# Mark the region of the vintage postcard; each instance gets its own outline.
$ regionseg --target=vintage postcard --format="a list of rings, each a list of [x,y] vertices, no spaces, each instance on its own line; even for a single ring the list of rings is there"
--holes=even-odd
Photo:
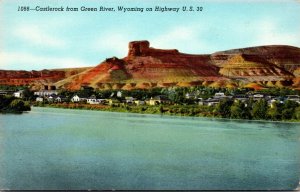
[[[59,0],[0,0],[0,190],[229,190],[299,190],[300,166],[300,1],[294,0],[183,0],[144,0]]]

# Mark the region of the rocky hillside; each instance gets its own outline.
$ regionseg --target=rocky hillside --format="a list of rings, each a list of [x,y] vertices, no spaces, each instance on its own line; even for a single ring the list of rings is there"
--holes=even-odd
[[[264,46],[241,49],[237,49],[214,53],[210,55],[193,55],[181,53],[177,49],[169,50],[164,50],[151,48],[148,41],[137,41],[129,43],[129,49],[128,54],[124,59],[119,59],[114,57],[107,60],[95,67],[80,74],[58,82],[57,85],[70,89],[78,89],[81,85],[85,85],[103,89],[126,89],[177,86],[203,85],[217,87],[232,87],[245,86],[259,88],[274,86],[282,87],[283,86],[294,86],[298,87],[298,72],[297,68],[300,64],[300,49],[295,47],[287,46]]]
[[[45,85],[51,85],[56,82],[69,77],[77,74],[83,71],[85,71],[90,68],[71,68],[67,69],[56,69],[48,70],[34,71],[36,70],[30,71],[26,71],[22,70],[18,71],[12,70],[0,70],[0,85],[24,85],[32,87],[34,89],[39,89]]]
[[[243,55],[247,57],[247,60],[254,62],[257,62],[273,64],[279,67],[283,68],[287,71],[291,72],[291,73],[299,67],[300,67],[300,48],[291,46],[281,45],[271,45],[269,46],[263,46],[253,47],[223,51],[214,53],[211,56],[211,58],[217,66],[222,66],[222,65],[227,63],[228,59],[236,55]]]
[[[187,86],[192,85],[201,84],[205,81],[226,80],[223,76],[218,73],[219,68],[211,63],[209,55],[195,55],[183,54],[175,50],[163,50],[151,48],[150,49],[148,41],[143,41],[139,42],[131,42],[129,45],[129,49],[128,56],[122,59],[119,59],[114,57],[107,60],[95,67],[82,73],[59,82],[55,85],[65,87],[69,89],[78,89],[81,85],[85,85],[103,89],[115,88],[116,89],[122,88],[123,89],[144,88],[172,86],[180,86],[184,84]]]
[[[235,55],[231,57],[223,63],[219,72],[221,74],[229,78],[242,79],[246,79],[250,81],[279,81],[290,80],[294,78],[293,74],[283,69],[283,68],[265,61],[257,59],[253,62],[252,57],[248,58],[249,56],[250,55],[239,54],[235,54]]]
[[[19,72],[14,75],[7,75],[8,72],[0,72],[0,83],[8,84],[8,82],[28,84],[35,84],[41,80],[53,83],[59,88],[73,89],[78,89],[82,86],[89,86],[100,89],[128,89],[176,86],[181,86],[202,85],[216,87],[238,87],[243,86],[256,88],[271,87],[279,87],[288,86],[296,88],[300,88],[300,48],[289,46],[264,46],[230,50],[204,55],[195,55],[180,53],[177,49],[167,50],[158,49],[150,47],[149,41],[135,41],[129,43],[128,55],[122,59],[114,57],[107,59],[95,67],[77,70],[54,70],[38,72]]]

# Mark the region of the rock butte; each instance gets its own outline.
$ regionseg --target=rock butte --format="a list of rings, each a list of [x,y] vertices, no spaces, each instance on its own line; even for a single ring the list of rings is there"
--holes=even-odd
[[[262,46],[231,50],[202,55],[196,55],[181,53],[177,49],[166,50],[151,48],[149,41],[134,41],[129,43],[128,55],[122,59],[114,57],[108,59],[94,67],[77,69],[51,70],[47,70],[47,76],[42,75],[35,77],[29,76],[33,72],[19,71],[0,71],[0,84],[28,84],[37,89],[42,84],[52,84],[58,87],[73,90],[79,89],[82,86],[90,86],[99,89],[147,89],[155,87],[186,86],[203,85],[217,87],[226,87],[231,88],[241,86],[251,87],[255,88],[288,86],[299,89],[300,87],[300,48],[283,45]]]

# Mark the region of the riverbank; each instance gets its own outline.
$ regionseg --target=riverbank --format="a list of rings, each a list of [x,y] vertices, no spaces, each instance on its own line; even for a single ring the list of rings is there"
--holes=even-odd
[[[69,109],[73,109],[94,110],[112,112],[138,113],[143,114],[157,114],[164,115],[179,116],[200,117],[223,118],[223,119],[246,120],[266,120],[274,122],[300,122],[300,120],[296,119],[286,120],[273,120],[268,118],[266,119],[260,119],[246,118],[242,119],[236,118],[225,118],[219,113],[214,110],[214,107],[210,106],[188,105],[155,105],[157,106],[142,105],[138,106],[134,105],[100,105],[96,105],[77,103],[53,103],[51,104],[40,104],[35,106],[42,107],[60,108]]]

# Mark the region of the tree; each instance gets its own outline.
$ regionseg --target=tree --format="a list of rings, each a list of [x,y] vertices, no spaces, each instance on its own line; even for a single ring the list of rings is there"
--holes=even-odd
[[[254,119],[266,119],[267,116],[268,104],[265,99],[262,99],[258,100],[258,101],[254,103],[252,111],[252,115]]]
[[[230,109],[231,116],[230,116],[231,118],[242,119],[252,119],[251,114],[249,110],[248,104],[240,101],[235,101],[237,102],[234,102]]]
[[[231,106],[233,103],[234,102],[228,99],[223,99],[216,105],[215,110],[216,113],[221,115],[221,117],[226,118],[230,117],[231,111]]]
[[[230,117],[236,119],[242,119],[243,117],[243,113],[244,103],[243,103],[239,101],[235,102],[234,103],[230,108]]]
[[[82,97],[87,98],[94,94],[95,94],[94,89],[92,87],[85,86],[81,87],[81,88],[77,93],[78,95]]]
[[[293,101],[288,100],[284,103],[282,111],[282,119],[287,120],[292,119],[293,116],[296,108],[300,105],[299,104]]]
[[[0,95],[0,110],[6,109],[9,105],[14,99],[14,97],[10,96],[6,96]]]
[[[23,90],[23,95],[26,100],[33,100],[34,98],[34,92],[32,91],[27,87],[26,86]]]
[[[296,108],[295,107],[294,115],[293,113],[293,118],[297,120],[300,120],[300,106]]]
[[[273,104],[272,102],[272,107],[268,108],[267,115],[269,119],[270,117],[270,119],[275,121],[277,120],[281,120],[282,117],[281,116],[279,103],[275,102]]]
[[[16,99],[12,101],[9,106],[10,108],[11,109],[15,111],[30,111],[30,105],[19,99]]]

